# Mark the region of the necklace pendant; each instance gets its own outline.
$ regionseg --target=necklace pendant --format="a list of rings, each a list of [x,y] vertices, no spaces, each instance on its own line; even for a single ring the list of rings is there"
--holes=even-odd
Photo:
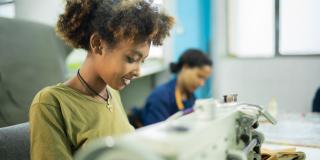
[[[111,105],[107,105],[108,110],[111,112],[113,112],[113,107]]]

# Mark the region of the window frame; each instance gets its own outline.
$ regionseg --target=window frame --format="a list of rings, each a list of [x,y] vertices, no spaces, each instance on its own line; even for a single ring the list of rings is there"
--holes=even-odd
[[[15,1],[13,0],[0,0],[0,7],[3,7],[7,5],[8,8],[8,5],[13,5],[14,9],[13,7],[14,12],[12,17],[10,16],[6,17],[8,16],[3,16],[2,13],[0,17],[9,18],[15,18]]]
[[[316,54],[303,54],[299,53],[294,55],[294,54],[285,55],[280,53],[280,15],[280,1],[282,0],[275,0],[275,53],[274,57],[320,57],[320,52]]]
[[[299,53],[295,54],[288,54],[288,55],[280,53],[280,15],[280,1],[282,0],[274,0],[275,3],[274,4],[275,11],[274,18],[274,48],[274,55],[271,57],[256,56],[254,57],[240,57],[236,55],[230,53],[230,46],[228,45],[228,55],[231,56],[235,56],[236,58],[243,59],[254,59],[261,58],[265,59],[272,58],[293,57],[320,57],[320,52],[315,54],[303,54]],[[230,43],[229,39],[227,43],[228,44]],[[231,31],[226,32],[229,34],[230,32]],[[229,5],[227,5],[228,7],[229,9]]]

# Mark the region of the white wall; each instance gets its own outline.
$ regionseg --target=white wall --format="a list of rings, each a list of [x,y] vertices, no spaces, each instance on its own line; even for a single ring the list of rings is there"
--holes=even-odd
[[[221,61],[217,67],[215,78],[215,84],[214,86],[215,96],[220,96],[226,93],[238,93],[240,100],[263,105],[267,106],[271,99],[275,98],[278,104],[278,108],[280,111],[297,112],[306,112],[311,111],[312,101],[317,88],[320,87],[320,58],[312,58],[302,57],[298,58],[294,57],[291,58],[287,57],[285,58],[263,59],[218,59]]]
[[[216,0],[213,4],[213,26],[215,26],[213,34],[215,38],[212,44],[214,55],[213,59],[215,63],[214,70],[213,90],[215,98],[220,98],[222,95],[230,93],[238,93],[240,101],[246,101],[267,106],[271,99],[275,98],[278,104],[278,109],[282,112],[306,112],[311,111],[312,100],[317,88],[320,87],[320,56],[311,56],[266,58],[264,59],[245,59],[231,58],[227,56],[227,35],[226,28],[227,24],[226,19],[226,5],[224,0]]]

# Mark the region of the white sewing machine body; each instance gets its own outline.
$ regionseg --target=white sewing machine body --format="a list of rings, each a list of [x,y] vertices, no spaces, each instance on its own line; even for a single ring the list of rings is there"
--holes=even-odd
[[[134,133],[114,139],[110,137],[91,143],[76,155],[76,159],[81,160],[171,160],[207,160],[212,159],[223,160],[227,159],[229,160],[260,159],[260,147],[263,140],[262,134],[256,132],[252,126],[257,124],[257,121],[262,112],[261,107],[260,109],[240,108],[240,104],[234,103],[217,106],[210,106],[208,111],[208,105],[213,105],[213,103],[204,103],[200,107],[190,114],[175,119],[162,122],[136,130]]]

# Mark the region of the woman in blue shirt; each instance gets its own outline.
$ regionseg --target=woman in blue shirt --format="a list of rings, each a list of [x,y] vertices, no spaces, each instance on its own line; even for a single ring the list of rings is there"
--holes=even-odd
[[[212,71],[212,61],[204,53],[199,50],[195,49],[190,49],[185,51],[179,59],[177,63],[170,63],[170,69],[172,73],[176,74],[175,78],[162,85],[158,86],[148,97],[144,107],[141,109],[137,109],[133,110],[133,114],[137,118],[133,119],[131,115],[131,121],[135,127],[139,127],[159,122],[165,120],[172,115],[178,111],[190,108],[194,105],[196,98],[194,92],[198,87],[203,86],[208,78]],[[140,122],[136,123],[138,118]]]

